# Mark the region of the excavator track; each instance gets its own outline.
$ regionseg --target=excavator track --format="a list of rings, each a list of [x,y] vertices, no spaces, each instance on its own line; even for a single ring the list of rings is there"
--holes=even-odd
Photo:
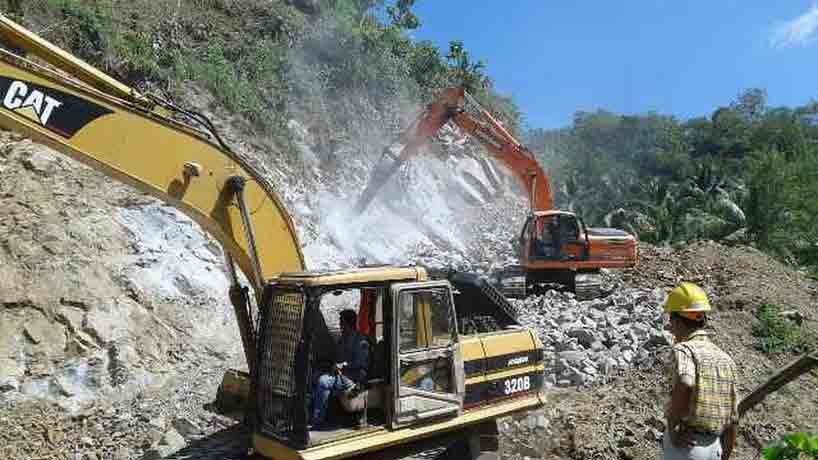
[[[518,299],[526,297],[528,293],[526,275],[523,267],[514,265],[504,267],[491,276],[493,284],[501,292],[504,297]]]
[[[574,278],[574,292],[577,300],[589,300],[604,296],[604,290],[602,286],[602,277],[600,272],[596,271],[594,272],[587,272],[577,273]]]
[[[525,269],[520,266],[508,266],[500,270],[492,276],[493,285],[506,297],[518,299],[544,292],[549,289],[567,290],[575,293],[575,297],[579,300],[589,300],[605,296],[605,291],[602,285],[602,278],[601,273],[597,271],[581,272],[567,276],[560,280],[534,280],[532,276],[527,276]]]
[[[500,447],[498,429],[496,421],[490,420],[468,428],[444,434],[385,450],[362,456],[355,457],[355,460],[499,460],[501,452]]]
[[[380,451],[353,457],[356,460],[465,460],[471,459],[488,460],[499,460],[499,440],[496,422],[489,421],[468,429],[458,431],[391,448],[384,451]],[[193,442],[184,448],[163,458],[167,460],[260,460],[259,455],[253,455],[250,450],[251,434],[246,425],[239,424]],[[468,442],[470,436],[477,436],[480,454],[472,454]]]

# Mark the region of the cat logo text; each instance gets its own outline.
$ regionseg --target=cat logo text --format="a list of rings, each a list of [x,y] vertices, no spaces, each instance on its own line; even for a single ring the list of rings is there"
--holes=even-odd
[[[45,127],[55,109],[59,108],[63,103],[51,97],[36,89],[31,89],[24,83],[20,81],[13,81],[9,86],[3,99],[3,106],[7,109],[12,110],[38,122]]]

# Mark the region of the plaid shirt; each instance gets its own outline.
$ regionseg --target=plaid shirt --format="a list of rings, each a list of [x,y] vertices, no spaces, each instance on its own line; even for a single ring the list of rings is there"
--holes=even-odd
[[[684,341],[674,345],[673,383],[686,377],[695,384],[691,404],[691,415],[686,417],[682,421],[684,425],[694,430],[720,434],[727,425],[738,420],[736,384],[736,365],[730,357],[709,340],[706,333],[702,331],[696,331]]]

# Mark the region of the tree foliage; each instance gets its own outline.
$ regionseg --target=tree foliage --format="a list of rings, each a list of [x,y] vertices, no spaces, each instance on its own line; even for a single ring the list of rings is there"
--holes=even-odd
[[[601,110],[594,112],[577,112],[570,127],[558,130],[538,130],[530,133],[529,144],[553,173],[559,206],[580,212],[589,223],[616,225],[638,233],[641,239],[656,243],[672,244],[697,239],[710,239],[750,243],[790,261],[813,266],[818,265],[818,232],[814,223],[818,221],[818,121],[815,103],[795,108],[767,106],[765,90],[753,88],[743,92],[728,106],[716,108],[709,116],[684,121],[658,114],[621,115]]]

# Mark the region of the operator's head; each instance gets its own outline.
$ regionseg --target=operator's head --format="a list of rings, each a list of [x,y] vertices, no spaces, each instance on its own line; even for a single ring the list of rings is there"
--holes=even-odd
[[[694,331],[703,328],[706,323],[706,315],[712,308],[707,295],[702,288],[691,282],[682,282],[669,293],[664,305],[664,310],[669,316],[669,329],[677,340],[683,339]]]
[[[357,314],[354,310],[350,309],[346,309],[339,312],[341,332],[345,334],[356,330],[357,320]]]

